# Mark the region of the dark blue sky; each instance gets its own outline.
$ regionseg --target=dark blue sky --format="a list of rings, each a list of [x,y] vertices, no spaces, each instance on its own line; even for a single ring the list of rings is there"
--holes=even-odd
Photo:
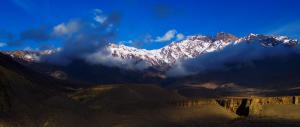
[[[88,21],[93,20],[95,8],[102,10],[103,15],[118,14],[120,17],[120,21],[117,27],[117,35],[114,41],[139,42],[131,45],[149,49],[160,47],[175,40],[176,36],[172,40],[168,39],[156,41],[159,37],[163,37],[167,31],[176,30],[175,36],[179,34],[188,35],[200,34],[213,35],[218,32],[228,32],[240,36],[244,36],[250,33],[277,34],[281,34],[290,36],[294,38],[300,38],[300,0],[158,0],[74,0],[0,0],[0,15],[1,19],[0,26],[0,50],[18,49],[27,47],[36,48],[45,44],[59,46],[58,40],[48,40],[45,42],[37,42],[29,41],[25,42],[20,45],[10,45],[4,46],[12,38],[17,38],[23,32],[33,28],[39,28],[42,26],[49,30],[59,24],[75,19],[82,19]],[[143,42],[145,38],[151,38],[149,42]]]

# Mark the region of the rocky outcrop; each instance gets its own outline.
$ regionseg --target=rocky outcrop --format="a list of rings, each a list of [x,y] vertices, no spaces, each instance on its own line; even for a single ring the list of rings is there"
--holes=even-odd
[[[220,98],[216,99],[219,104],[229,110],[241,116],[260,116],[262,112],[262,109],[264,105],[271,104],[291,105],[296,105],[300,104],[300,96],[283,96],[279,97],[230,97]]]

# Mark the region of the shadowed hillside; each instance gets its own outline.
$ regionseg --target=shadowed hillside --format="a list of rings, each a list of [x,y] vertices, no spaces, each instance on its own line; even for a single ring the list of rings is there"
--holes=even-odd
[[[116,67],[110,67],[98,64],[99,65],[93,64],[91,64],[79,59],[71,62],[70,64],[66,65],[58,65],[47,63],[42,63],[44,62],[39,63],[29,62],[22,60],[18,61],[27,67],[32,69],[38,72],[46,74],[58,79],[69,80],[83,83],[88,84],[103,84],[126,83],[157,83],[161,81],[162,79],[159,74],[156,70],[152,70],[150,69],[145,72],[144,71],[134,70],[129,70]]]
[[[198,109],[197,107],[185,109],[179,108],[175,105],[170,104],[170,102],[185,100],[185,98],[171,91],[167,91],[157,86],[149,85],[111,85],[97,86],[90,88],[65,92],[64,87],[60,87],[60,84],[52,84],[52,82],[46,82],[48,78],[41,80],[33,80],[31,76],[35,74],[29,70],[5,56],[2,56],[0,70],[1,101],[0,105],[1,113],[1,124],[6,127],[41,127],[39,126],[56,127],[62,126],[71,127],[77,127],[86,126],[90,127],[97,126],[126,126],[130,127],[135,126],[176,126],[191,125],[204,122],[204,114],[209,114],[214,118],[222,123],[234,118],[235,114],[227,111],[219,105],[215,104],[211,106],[204,106],[204,109]],[[215,124],[213,121],[208,124]],[[44,77],[42,74],[40,77]]]

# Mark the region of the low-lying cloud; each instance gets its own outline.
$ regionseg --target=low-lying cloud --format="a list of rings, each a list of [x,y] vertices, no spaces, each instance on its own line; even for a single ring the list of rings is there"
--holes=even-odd
[[[258,43],[251,43],[241,42],[243,43],[229,45],[222,50],[201,55],[196,58],[192,59],[184,60],[177,62],[176,65],[167,72],[167,75],[172,76],[183,76],[195,74],[208,72],[209,71],[220,70],[224,70],[229,69],[227,65],[232,64],[238,64],[242,65],[253,66],[253,62],[256,60],[259,60],[272,57],[282,57],[295,53],[300,53],[299,47],[298,45],[294,46],[288,46],[280,45],[273,47],[265,47]]]
[[[134,60],[126,59],[122,59],[118,57],[113,57],[110,53],[105,50],[101,50],[97,52],[89,55],[86,58],[87,61],[92,64],[100,64],[105,65],[111,67],[117,67],[126,69],[131,70],[143,70],[149,68],[151,66],[150,64],[145,62],[146,61],[138,61],[138,62]]]

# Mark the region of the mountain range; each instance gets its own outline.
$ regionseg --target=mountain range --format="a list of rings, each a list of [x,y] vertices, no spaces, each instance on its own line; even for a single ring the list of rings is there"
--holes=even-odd
[[[38,72],[46,74],[59,79],[66,79],[89,83],[161,83],[170,82],[164,79],[168,78],[170,71],[174,70],[178,67],[178,63],[188,61],[195,61],[190,65],[184,65],[189,69],[196,72],[192,74],[195,78],[182,77],[189,80],[201,82],[207,82],[211,81],[218,82],[233,82],[243,84],[249,84],[249,80],[244,79],[247,77],[249,78],[255,75],[262,74],[266,75],[264,79],[257,77],[252,80],[256,86],[260,86],[257,84],[265,83],[270,84],[271,81],[266,79],[272,79],[275,75],[269,71],[261,71],[270,69],[276,70],[275,68],[269,67],[265,67],[265,63],[272,62],[279,64],[276,68],[280,68],[277,73],[283,73],[282,69],[285,70],[284,75],[299,69],[295,66],[292,70],[283,64],[295,65],[291,63],[298,63],[296,57],[299,54],[293,54],[284,58],[279,58],[275,56],[271,58],[260,60],[260,61],[244,63],[240,64],[236,59],[241,59],[236,56],[232,58],[226,56],[228,51],[236,53],[233,49],[227,49],[225,53],[222,51],[228,47],[236,46],[234,50],[241,48],[242,52],[237,54],[238,56],[243,55],[243,59],[248,59],[246,54],[257,56],[257,53],[251,54],[253,50],[244,50],[245,47],[250,47],[250,44],[257,44],[259,47],[267,49],[272,49],[276,47],[294,47],[298,46],[298,40],[290,39],[286,36],[275,36],[256,34],[249,34],[248,36],[239,38],[231,34],[222,32],[213,37],[200,35],[190,36],[186,39],[178,42],[174,42],[159,49],[149,50],[136,48],[119,44],[110,43],[100,50],[105,52],[108,59],[112,60],[117,59],[120,65],[119,66],[115,66],[107,64],[92,64],[83,59],[77,58],[67,65],[62,65],[50,63],[43,61],[43,57],[50,57],[64,50],[59,48],[51,50],[33,51],[13,51],[3,52],[25,66]],[[235,62],[223,63],[230,66],[225,70],[220,69],[216,70],[210,70],[201,74],[200,79],[198,74],[197,66],[199,65],[204,66],[204,69],[208,69],[215,64],[219,62],[218,59],[224,60],[231,59],[235,59]],[[139,69],[133,69],[140,64],[145,64],[147,68]],[[132,61],[129,63],[134,67],[130,69],[126,68],[126,64],[122,64],[128,61]],[[172,84],[179,81],[185,81],[180,78],[176,78],[176,80],[172,79]],[[223,78],[224,75],[232,74],[231,78]],[[219,53],[218,58],[214,57],[212,53]],[[176,75],[183,72],[170,72]],[[241,75],[235,75],[237,70]],[[204,60],[198,61],[199,58],[205,58]],[[291,49],[284,49],[284,53]],[[288,58],[288,63],[284,63],[281,61],[287,61]],[[258,54],[263,54],[266,52],[261,52]],[[244,44],[244,48],[240,45]],[[276,52],[283,52],[281,51],[273,51]],[[249,76],[241,76],[244,75],[251,75]],[[91,60],[97,60],[97,58]]]
[[[221,50],[229,45],[233,45],[241,43],[258,43],[264,47],[274,47],[278,45],[289,46],[293,46],[298,44],[298,40],[290,39],[286,36],[273,36],[258,34],[249,34],[248,36],[239,38],[231,34],[222,32],[221,33],[217,33],[217,35],[213,37],[201,35],[191,36],[187,37],[187,39],[178,42],[174,42],[159,49],[149,50],[145,49],[141,49],[120,44],[109,43],[103,50],[110,56],[116,58],[126,61],[127,60],[133,61],[134,65],[143,62],[149,67],[153,67],[155,68],[162,69],[172,67],[175,63],[183,60],[192,59],[208,53],[215,52]],[[40,58],[44,56],[48,56],[57,53],[62,49],[58,49],[38,51],[16,51],[4,52],[10,56],[30,62],[40,62]]]

